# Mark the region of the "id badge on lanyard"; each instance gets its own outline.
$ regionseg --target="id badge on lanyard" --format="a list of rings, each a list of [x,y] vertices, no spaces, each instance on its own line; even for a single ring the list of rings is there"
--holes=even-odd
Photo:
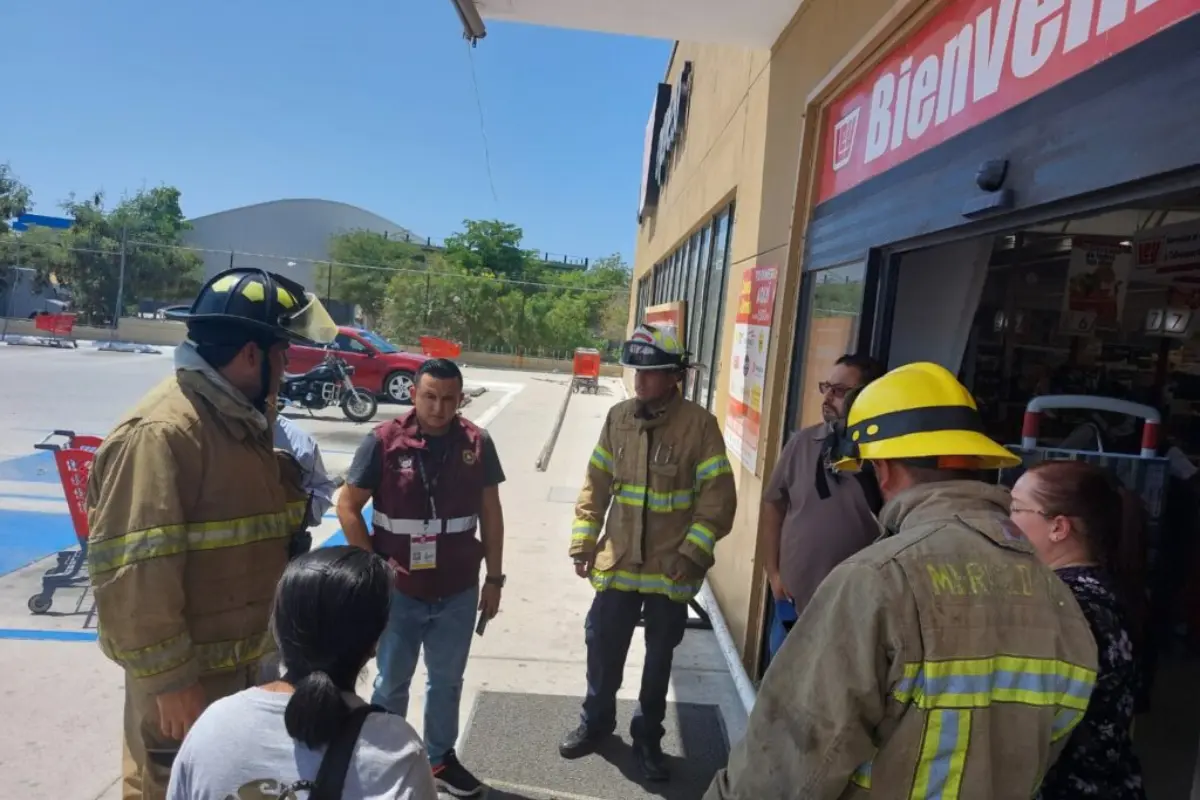
[[[423,533],[410,537],[410,550],[409,567],[410,571],[433,569],[437,568],[437,538],[440,533],[441,522],[438,516],[434,495],[437,485],[438,476],[431,482],[428,477],[423,456],[418,456],[417,463],[422,483],[428,497],[429,517],[425,520]]]

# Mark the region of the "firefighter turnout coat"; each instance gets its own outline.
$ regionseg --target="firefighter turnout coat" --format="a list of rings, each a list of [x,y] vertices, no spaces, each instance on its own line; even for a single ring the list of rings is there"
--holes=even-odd
[[[714,545],[730,531],[736,508],[736,488],[721,431],[712,413],[676,393],[661,412],[648,419],[637,416],[638,401],[630,399],[611,408],[588,466],[584,487],[577,503],[570,548],[572,558],[592,557],[591,583],[597,591],[611,589],[663,595],[685,603],[700,590],[705,572],[714,564]],[[669,575],[677,564],[686,567],[683,580],[673,580]]]
[[[287,563],[289,540],[304,524],[306,505],[302,489],[286,485],[286,471],[273,447],[269,422],[212,369],[180,369],[149,394],[107,437],[95,456],[88,489],[89,541],[88,564],[97,604],[100,645],[107,656],[124,667],[131,690],[152,696],[192,685],[200,676],[249,667],[274,648],[268,626],[273,593]]]
[[[918,485],[889,500],[879,515],[886,537],[837,566],[823,583],[767,671],[743,738],[705,796],[706,800],[759,800],[857,798],[968,800],[1029,800],[1085,711],[1095,682],[1098,655],[1089,627],[1070,590],[1038,558],[1008,520],[1008,491],[973,480]]]

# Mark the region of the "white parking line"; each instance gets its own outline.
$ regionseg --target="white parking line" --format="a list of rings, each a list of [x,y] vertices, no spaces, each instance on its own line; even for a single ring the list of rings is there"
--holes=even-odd
[[[64,515],[69,514],[69,508],[65,500],[59,500],[23,497],[0,496],[0,512],[16,512],[37,513],[57,515]]]
[[[525,387],[525,384],[507,384],[506,394],[494,405],[485,410],[474,423],[477,427],[485,428],[506,408]]]

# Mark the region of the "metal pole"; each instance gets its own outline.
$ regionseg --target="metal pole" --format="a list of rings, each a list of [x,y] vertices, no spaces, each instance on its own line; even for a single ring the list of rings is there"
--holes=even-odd
[[[123,303],[123,290],[126,266],[127,236],[127,227],[123,224],[122,229],[121,248],[120,252],[118,284],[117,292],[116,307],[112,327],[113,332],[117,331]]]
[[[326,300],[331,302],[332,298],[333,268],[333,262],[327,262],[327,293]]]
[[[0,336],[0,341],[7,341],[7,332],[9,324],[9,319],[12,315],[15,298],[16,289],[20,279],[20,242],[14,239],[14,243],[16,251],[15,261],[15,265],[10,266],[12,273],[12,279],[9,284],[8,295],[8,307],[5,316],[3,332]]]

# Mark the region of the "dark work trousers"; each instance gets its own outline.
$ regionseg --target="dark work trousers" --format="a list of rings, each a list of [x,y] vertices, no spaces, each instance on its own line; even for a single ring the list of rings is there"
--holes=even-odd
[[[638,620],[644,616],[646,652],[639,697],[639,705],[631,726],[631,735],[635,739],[657,743],[661,740],[674,650],[684,638],[689,606],[660,595],[613,590],[597,592],[585,622],[585,638],[587,646],[587,693],[580,721],[590,730],[599,733],[613,732],[616,726],[616,694],[621,686],[627,654]]]

